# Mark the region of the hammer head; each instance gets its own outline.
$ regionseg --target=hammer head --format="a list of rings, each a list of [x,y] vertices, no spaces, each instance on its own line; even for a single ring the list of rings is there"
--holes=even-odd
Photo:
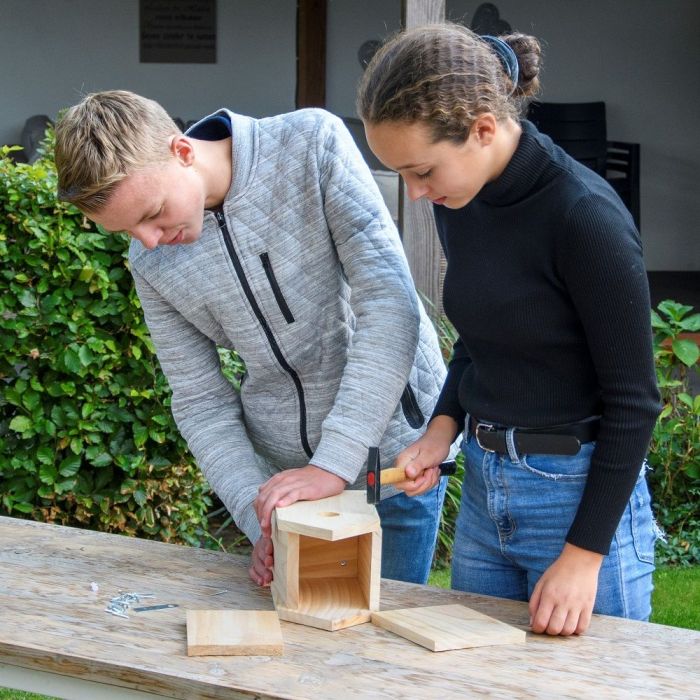
[[[377,504],[380,500],[380,491],[381,481],[380,476],[381,472],[380,467],[379,447],[370,447],[368,452],[367,473],[367,503],[373,505]]]

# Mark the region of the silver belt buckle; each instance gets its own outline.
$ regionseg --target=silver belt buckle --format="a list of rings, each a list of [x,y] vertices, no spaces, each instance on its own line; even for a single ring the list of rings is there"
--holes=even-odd
[[[485,423],[479,422],[476,426],[474,433],[476,438],[477,444],[482,450],[492,453],[496,451],[485,446],[480,442],[479,432],[482,428],[486,432],[494,432],[496,429],[494,425]]]

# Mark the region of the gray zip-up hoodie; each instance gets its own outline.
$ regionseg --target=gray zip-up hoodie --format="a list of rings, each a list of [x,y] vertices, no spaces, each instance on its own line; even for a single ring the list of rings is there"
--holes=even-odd
[[[341,120],[322,110],[313,109],[257,120],[223,110],[192,127],[188,133],[196,138],[208,138],[212,121],[231,120],[233,178],[221,210],[205,212],[203,233],[196,243],[148,250],[136,240],[130,246],[130,263],[146,319],[161,364],[173,392],[172,411],[179,428],[204,475],[242,529],[254,543],[261,534],[252,505],[260,485],[282,469],[314,464],[361,488],[369,445],[379,445],[383,463],[388,466],[399,452],[420,436],[432,411],[446,373],[434,330],[416,294],[399,237],[368,169]],[[247,367],[239,395],[222,374],[216,345],[236,349]]]

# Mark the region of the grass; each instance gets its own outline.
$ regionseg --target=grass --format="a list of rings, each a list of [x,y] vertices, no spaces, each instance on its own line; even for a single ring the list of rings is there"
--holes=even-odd
[[[654,589],[651,621],[656,623],[691,629],[700,630],[700,566],[691,567],[658,568],[654,575]],[[44,696],[8,689],[0,689],[0,700],[49,700]],[[446,588],[450,588],[450,569],[446,568],[432,571],[428,581],[430,585]]]
[[[655,572],[654,582],[655,586],[652,602],[652,612],[651,621],[656,623],[691,629],[700,630],[700,566],[686,567],[660,568]]]
[[[700,630],[700,565],[689,567],[659,567],[654,574],[654,591],[652,599],[652,609],[651,622],[696,630]],[[429,579],[429,584],[437,587],[450,588],[450,569],[439,569],[431,572]]]

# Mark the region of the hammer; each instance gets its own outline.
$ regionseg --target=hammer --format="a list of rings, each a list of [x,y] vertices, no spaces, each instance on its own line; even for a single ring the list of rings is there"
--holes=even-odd
[[[406,479],[405,469],[394,467],[381,470],[380,465],[379,448],[370,446],[369,451],[367,469],[367,504],[377,504],[380,500],[380,490],[382,482],[385,484],[392,484]],[[454,460],[442,462],[439,466],[441,476],[455,474],[456,470],[456,464]]]

